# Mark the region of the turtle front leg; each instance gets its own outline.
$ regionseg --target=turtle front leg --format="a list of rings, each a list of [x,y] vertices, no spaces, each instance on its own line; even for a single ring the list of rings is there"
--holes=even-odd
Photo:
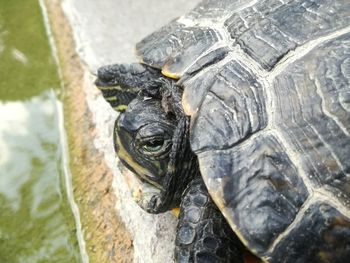
[[[183,194],[183,198],[180,207],[179,222],[177,228],[175,255],[176,261],[181,263],[190,262],[243,262],[243,249],[240,242],[228,224],[223,216],[210,197],[201,177],[194,179],[189,185]]]

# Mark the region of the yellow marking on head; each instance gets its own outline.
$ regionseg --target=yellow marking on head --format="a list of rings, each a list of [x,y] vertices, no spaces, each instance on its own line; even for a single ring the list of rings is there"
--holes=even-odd
[[[99,89],[104,91],[105,90],[115,90],[122,91],[121,87],[119,86],[97,86]]]
[[[125,111],[127,109],[128,105],[121,104],[123,105],[119,105],[113,108],[117,111]]]
[[[134,160],[130,155],[125,149],[120,140],[118,136],[115,137],[117,137],[117,141],[118,149],[117,153],[119,157],[120,158],[124,160],[135,170],[137,174],[142,175],[148,174],[148,170],[143,167],[136,162]]]
[[[176,207],[178,208],[174,208],[171,210],[174,215],[178,218],[179,217],[180,209],[181,208]]]
[[[150,179],[146,176],[150,174],[148,170],[140,165],[136,162],[134,160],[130,154],[126,151],[124,147],[120,141],[119,136],[116,136],[117,140],[118,149],[117,153],[118,157],[122,159],[130,165],[140,177],[141,177],[148,182],[147,183],[159,189],[163,189],[163,187],[157,183],[149,180]]]
[[[104,98],[108,101],[116,101],[117,99],[115,96],[112,96]]]
[[[105,90],[111,91],[113,90],[123,92],[130,92],[137,93],[139,90],[139,88],[135,87],[121,87],[120,85],[112,86],[98,86],[97,84],[98,89],[100,89],[102,91],[107,91]]]

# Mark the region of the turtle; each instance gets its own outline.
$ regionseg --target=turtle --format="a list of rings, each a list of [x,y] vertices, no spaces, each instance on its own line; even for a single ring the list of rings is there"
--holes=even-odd
[[[349,0],[221,0],[204,0],[192,10],[146,37],[136,45],[136,53],[141,61],[130,64],[118,64],[103,66],[98,71],[96,84],[109,104],[120,113],[115,123],[113,143],[119,159],[132,173],[128,178],[129,187],[136,202],[149,213],[160,213],[179,207],[180,211],[175,244],[175,259],[179,262],[245,262],[250,252],[258,262],[348,262],[350,257],[350,6]]]

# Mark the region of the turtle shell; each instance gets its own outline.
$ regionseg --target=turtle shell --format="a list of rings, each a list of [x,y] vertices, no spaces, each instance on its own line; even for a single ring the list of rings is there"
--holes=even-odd
[[[241,241],[256,255],[269,262],[346,262],[350,256],[350,47],[350,2],[346,0],[301,0],[225,1],[207,0],[198,5],[195,9],[152,34],[136,45],[137,52],[144,63],[162,70],[163,75],[177,79],[184,88],[183,105],[186,114],[191,116],[191,147],[198,157],[202,176],[213,199]]]

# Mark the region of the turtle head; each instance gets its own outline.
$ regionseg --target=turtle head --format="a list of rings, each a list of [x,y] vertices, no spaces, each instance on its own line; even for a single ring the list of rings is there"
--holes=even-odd
[[[125,112],[120,114],[115,124],[115,131],[114,141],[116,153],[123,164],[138,177],[133,179],[130,174],[127,179],[129,187],[136,202],[143,208],[148,211],[154,209],[157,205],[159,206],[161,192],[165,190],[164,181],[166,177],[173,143],[172,140],[176,126],[176,119],[168,118],[162,109],[160,101],[155,99],[145,99],[141,97],[133,100],[129,105]]]
[[[196,160],[189,147],[188,133],[189,121],[182,111],[180,103],[181,91],[174,85],[174,81],[163,76],[152,68],[148,69],[144,66],[146,71],[139,70],[139,74],[130,74],[136,70],[124,70],[123,77],[120,77],[120,67],[117,71],[118,75],[108,73],[118,85],[114,95],[108,90],[108,100],[115,109],[119,109],[120,114],[115,122],[114,131],[114,142],[115,150],[120,160],[130,172],[122,172],[135,201],[145,210],[152,213],[164,212],[179,205],[181,196],[187,184],[193,176],[193,167],[197,165]],[[129,96],[127,101],[122,102],[121,92],[129,92],[131,90],[136,91],[131,100]],[[103,93],[103,87],[100,83],[106,83],[107,77],[99,75],[97,83]],[[123,88],[124,78],[128,81],[128,88]],[[150,75],[146,81],[140,81],[146,74]],[[114,104],[118,99],[124,106]],[[129,79],[124,76],[129,74]],[[113,68],[119,68],[115,64]]]

